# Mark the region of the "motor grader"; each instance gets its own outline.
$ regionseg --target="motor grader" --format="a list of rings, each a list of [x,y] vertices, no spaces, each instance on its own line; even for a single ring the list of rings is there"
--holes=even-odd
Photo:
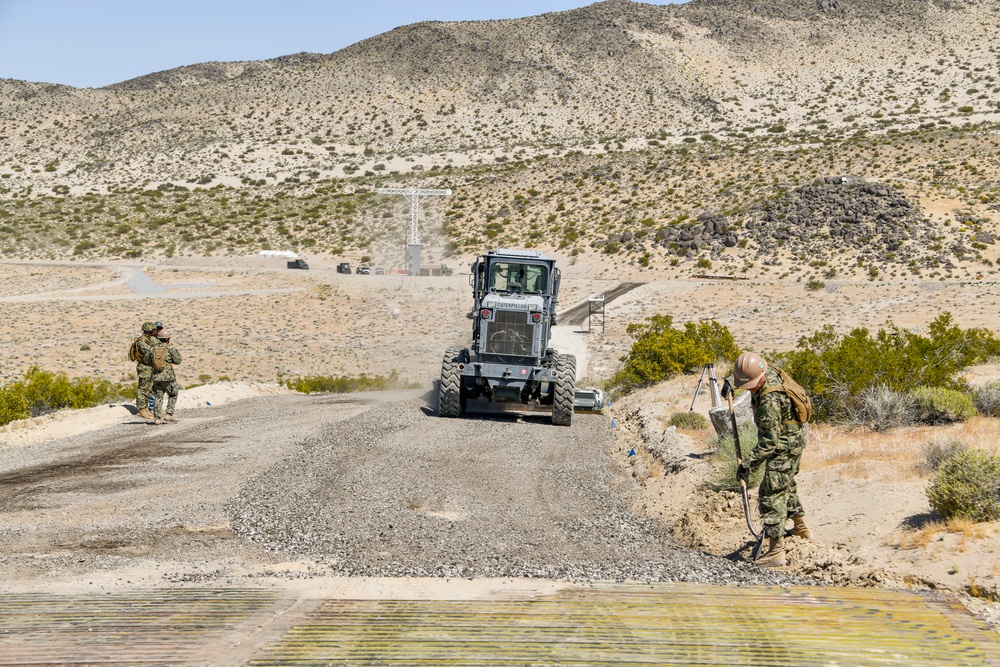
[[[555,324],[560,275],[554,260],[539,252],[527,250],[498,249],[479,256],[472,266],[470,281],[473,290],[473,306],[468,315],[472,322],[472,342],[469,347],[453,346],[444,353],[439,388],[439,414],[444,417],[458,417],[464,413],[470,400],[484,399],[490,402],[550,407],[552,424],[568,426],[572,423],[577,359],[572,354],[561,354],[549,346],[552,328]]]

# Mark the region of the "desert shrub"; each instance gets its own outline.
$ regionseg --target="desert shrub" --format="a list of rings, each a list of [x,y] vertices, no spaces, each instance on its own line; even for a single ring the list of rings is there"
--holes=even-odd
[[[926,442],[923,447],[923,455],[920,467],[928,472],[934,473],[941,465],[945,461],[951,458],[957,454],[968,449],[966,445],[959,439],[955,438],[949,438],[945,439],[936,439]]]
[[[970,449],[958,452],[943,462],[936,471],[926,491],[930,505],[945,518],[960,517],[979,522],[1000,520],[1000,455],[980,450]]]
[[[929,424],[962,421],[977,414],[972,399],[965,393],[960,391],[938,387],[921,387],[911,391],[909,395],[913,398],[918,420]]]
[[[735,358],[740,352],[729,330],[714,320],[707,322],[685,323],[683,329],[674,328],[672,317],[668,315],[655,315],[640,323],[629,325],[626,330],[635,340],[629,352],[620,359],[624,364],[609,381],[609,387],[621,389],[625,393],[659,382],[684,372],[693,372],[720,358],[729,359]]]
[[[384,376],[370,376],[363,374],[357,377],[339,376],[308,376],[284,381],[287,387],[300,393],[309,394],[315,392],[346,393],[368,391],[380,391],[404,388],[413,388],[416,384],[404,382],[399,378],[397,373],[394,369],[388,377]]]
[[[944,312],[929,324],[927,335],[921,335],[890,325],[873,334],[867,328],[857,328],[845,335],[837,334],[831,324],[799,340],[795,350],[773,355],[770,361],[784,368],[804,387],[813,399],[816,419],[848,419],[859,395],[867,388],[881,385],[898,392],[908,392],[919,387],[963,388],[964,384],[959,375],[963,369],[1000,352],[1000,341],[987,329],[962,329],[955,325],[950,313]]]
[[[674,426],[680,429],[697,430],[702,430],[708,428],[709,423],[706,417],[699,413],[693,412],[676,412],[670,418],[669,423]]]
[[[734,440],[730,434],[715,439],[713,460],[716,470],[709,485],[713,489],[717,491],[727,490],[732,491],[739,491],[740,485],[736,475],[736,461]],[[756,425],[750,422],[740,424],[739,434],[740,446],[743,460],[749,455],[757,441],[757,432]],[[748,483],[749,488],[753,488],[759,485],[764,473],[764,466],[760,465],[751,473]]]
[[[986,416],[995,417],[1000,416],[1000,382],[994,382],[977,386],[972,390],[972,399],[976,409],[979,413]]]
[[[28,403],[21,393],[10,387],[2,387],[0,390],[0,426],[13,421],[28,418],[30,414]]]
[[[810,278],[805,285],[805,289],[808,291],[816,291],[824,289],[826,285],[824,281],[814,278]]]
[[[864,426],[876,431],[885,431],[893,428],[912,424],[916,419],[916,408],[914,400],[909,394],[894,390],[884,385],[875,385],[862,390],[855,400],[843,401],[847,406],[847,424],[853,426]]]
[[[28,402],[31,415],[36,416],[66,407],[72,406],[73,396],[72,385],[68,377],[64,373],[55,374],[33,366],[26,371],[23,379],[15,383],[14,387],[18,389]]]
[[[27,370],[22,378],[8,384],[0,390],[0,425],[19,419],[36,416],[65,408],[86,408],[134,396],[133,386],[126,384],[116,384],[104,379],[85,377],[70,380],[64,373],[55,373],[33,366]]]

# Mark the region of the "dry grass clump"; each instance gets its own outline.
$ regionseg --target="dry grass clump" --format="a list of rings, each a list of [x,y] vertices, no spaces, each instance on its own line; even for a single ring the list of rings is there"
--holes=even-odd
[[[709,427],[708,419],[701,414],[696,412],[674,412],[669,419],[669,423],[679,429],[698,431],[704,430]]]
[[[1000,382],[993,382],[981,385],[975,387],[972,392],[972,399],[978,412],[984,415],[994,417],[1000,416]]]
[[[891,545],[904,549],[926,549],[941,533],[949,533],[959,536],[957,547],[960,552],[964,552],[968,540],[984,539],[1000,531],[1000,524],[994,523],[977,523],[969,519],[954,517],[946,520],[929,522],[912,531],[907,531],[900,534],[897,539],[890,540]]]
[[[907,393],[895,390],[883,384],[877,384],[865,388],[853,403],[848,403],[847,424],[868,427],[875,431],[882,431],[911,425],[917,418],[914,402]]]
[[[925,443],[923,447],[923,455],[922,468],[928,473],[932,473],[938,469],[942,463],[958,453],[964,451],[968,448],[962,440],[953,437],[947,438],[940,439],[933,439]]]
[[[859,479],[883,479],[904,480],[916,477],[916,467],[921,458],[920,442],[926,439],[922,427],[899,429],[883,433],[826,424],[811,424],[809,437],[802,464],[802,470],[814,470],[837,465],[842,476]]]
[[[819,423],[810,425],[809,438],[802,462],[802,471],[816,470],[836,465],[843,477],[859,479],[912,480],[927,476],[932,471],[928,466],[928,450],[949,441],[959,441],[970,449],[990,449],[995,446],[998,422],[996,418],[977,416],[963,422],[944,426],[917,426],[884,432],[875,432],[864,429],[849,429],[842,426]]]

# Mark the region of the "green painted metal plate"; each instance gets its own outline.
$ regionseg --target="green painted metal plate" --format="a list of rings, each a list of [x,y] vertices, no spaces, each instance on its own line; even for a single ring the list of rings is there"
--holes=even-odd
[[[572,666],[652,665],[753,666],[865,665],[880,666],[1000,666],[1000,636],[955,603],[909,593],[870,589],[807,587],[786,589],[721,587],[680,584],[621,585],[609,584],[568,588],[554,595],[498,600],[330,600],[286,592],[236,589],[141,591],[124,595],[0,594],[0,665],[251,665],[255,667],[327,665]]]
[[[296,665],[442,665],[457,666],[618,665],[781,665],[786,667],[814,665],[943,666],[1000,665],[1000,638],[957,606],[935,602],[913,594],[867,589],[802,588],[782,589],[712,587],[688,585],[655,585],[638,587],[613,586],[571,591],[540,599],[513,601],[329,601],[305,624],[295,627],[251,664],[257,667]]]

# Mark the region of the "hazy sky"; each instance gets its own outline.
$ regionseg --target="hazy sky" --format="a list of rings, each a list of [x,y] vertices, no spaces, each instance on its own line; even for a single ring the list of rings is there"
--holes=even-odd
[[[482,2],[475,0],[326,0],[173,0],[162,2],[143,0],[0,0],[0,78],[64,84],[80,87],[100,87],[150,73],[208,61],[260,60],[300,52],[329,53],[399,26],[426,20],[454,21],[514,18],[570,9],[591,4],[588,0],[514,0]],[[647,0],[648,4],[672,4],[686,0]]]

